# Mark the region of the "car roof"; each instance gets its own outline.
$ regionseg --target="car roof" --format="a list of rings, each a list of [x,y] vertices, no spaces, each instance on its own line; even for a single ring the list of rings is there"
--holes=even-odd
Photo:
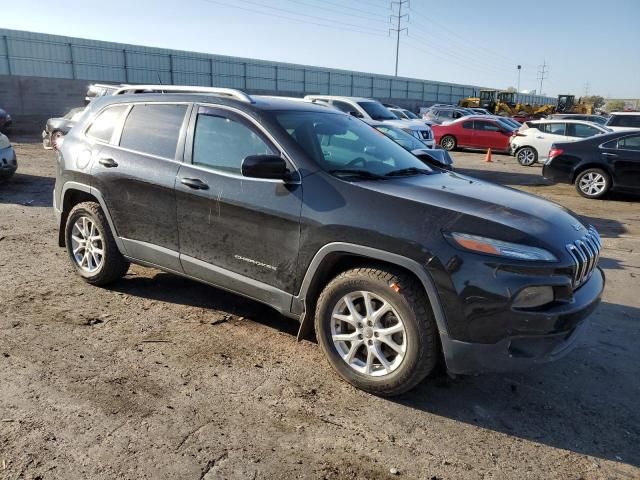
[[[308,95],[304,98],[314,99],[335,100],[346,100],[356,102],[373,102],[380,103],[379,101],[371,98],[362,97],[346,96],[324,95]]]
[[[532,120],[527,123],[539,123],[543,124],[548,123],[557,123],[560,121],[564,123],[576,124],[597,125],[601,127],[602,126],[596,123],[587,120],[567,119],[559,118],[557,119],[548,119]]]
[[[611,112],[610,115],[620,115],[625,116],[629,115],[634,116],[640,116],[640,112],[634,111],[636,112],[631,112],[624,111],[620,112]]]
[[[243,110],[289,110],[329,112],[339,114],[343,113],[324,104],[318,104],[299,98],[260,96],[251,96],[252,103],[221,95],[200,93],[141,93],[137,94],[108,95],[96,98],[89,104],[93,109],[112,104],[125,103],[147,103],[157,102],[161,103],[172,102],[187,102],[213,104],[217,104],[237,107]]]

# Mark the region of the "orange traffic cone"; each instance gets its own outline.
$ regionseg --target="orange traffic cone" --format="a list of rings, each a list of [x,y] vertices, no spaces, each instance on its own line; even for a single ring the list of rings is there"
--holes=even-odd
[[[487,151],[484,161],[488,163],[492,163],[492,156],[491,149],[490,147]]]

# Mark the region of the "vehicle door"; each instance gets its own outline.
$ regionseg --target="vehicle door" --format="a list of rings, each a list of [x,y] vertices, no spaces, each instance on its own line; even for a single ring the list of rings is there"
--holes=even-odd
[[[474,145],[475,136],[474,135],[474,124],[473,120],[468,120],[463,122],[459,129],[457,133],[457,140],[459,146],[470,146]]]
[[[618,187],[622,187],[626,189],[640,190],[640,133],[638,133],[620,138],[616,141],[608,142],[601,147],[601,154],[604,161],[610,165],[614,176],[614,182]]]
[[[174,185],[179,166],[179,144],[186,128],[186,114],[190,107],[189,103],[136,103],[127,106],[122,118],[122,128],[117,129],[110,144],[104,144],[92,169],[93,186],[101,193],[114,223],[117,235],[121,237],[127,254],[133,258],[175,270],[181,271],[178,255],[179,250]],[[93,124],[86,134],[92,135]]]
[[[286,184],[282,181],[244,177],[241,172],[242,161],[247,156],[265,154],[284,155],[281,150],[267,133],[245,114],[227,107],[197,106],[193,111],[185,148],[185,161],[179,170],[176,185],[177,209],[181,260],[185,273],[209,282],[272,304],[274,300],[269,296],[275,290],[293,293],[300,232],[299,224],[302,188],[300,184]]]
[[[490,148],[502,150],[507,150],[508,138],[506,135],[502,140],[500,132],[502,128],[495,122],[487,120],[474,120],[473,145],[474,148]]]
[[[538,160],[542,161],[548,157],[548,153],[552,144],[555,143],[566,142],[570,140],[566,135],[566,122],[553,122],[549,123],[541,123],[537,125],[538,131],[534,133],[531,139],[531,143],[538,153]]]

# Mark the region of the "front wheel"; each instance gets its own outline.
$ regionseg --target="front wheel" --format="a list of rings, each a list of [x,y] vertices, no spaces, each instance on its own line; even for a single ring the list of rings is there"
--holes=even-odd
[[[446,135],[440,140],[440,144],[442,148],[448,151],[451,151],[455,149],[457,144],[456,141],[455,137],[454,137],[450,135]]]
[[[431,308],[422,286],[406,273],[374,268],[358,268],[341,273],[324,288],[318,300],[315,319],[316,336],[321,347],[333,368],[347,381],[356,387],[376,395],[393,396],[406,392],[423,380],[436,366],[438,354],[437,330]]]
[[[523,147],[516,152],[516,157],[521,166],[531,166],[537,162],[538,156],[537,152],[534,148],[530,147]]]
[[[609,175],[603,169],[593,168],[582,172],[576,177],[575,186],[578,193],[585,198],[596,199],[603,197],[608,191],[611,185],[611,180]]]
[[[66,248],[77,273],[87,282],[96,285],[105,285],[123,277],[129,268],[129,263],[122,255],[118,249],[106,218],[99,205],[94,202],[84,202],[75,206],[70,212],[66,222],[65,232]]]

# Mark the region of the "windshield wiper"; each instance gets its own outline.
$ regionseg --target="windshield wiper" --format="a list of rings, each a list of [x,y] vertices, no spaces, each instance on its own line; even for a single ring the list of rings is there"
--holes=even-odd
[[[356,169],[333,169],[328,172],[332,174],[356,176],[367,179],[383,179],[386,177],[379,175],[375,174],[366,170]]]
[[[386,177],[401,176],[406,176],[422,174],[430,174],[432,171],[427,169],[414,167],[408,167],[410,168],[405,168],[391,171],[385,174]]]

